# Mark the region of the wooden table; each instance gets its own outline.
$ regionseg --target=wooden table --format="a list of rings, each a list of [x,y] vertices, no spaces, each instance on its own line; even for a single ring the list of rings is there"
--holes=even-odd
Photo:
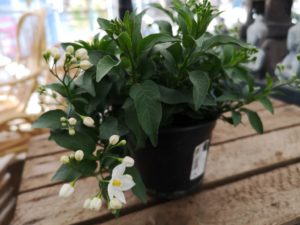
[[[292,105],[287,105],[282,102],[274,101],[276,109],[275,115],[271,115],[258,104],[253,104],[250,108],[258,110],[264,121],[265,131],[264,135],[258,135],[246,124],[236,128],[219,121],[214,132],[206,169],[203,188],[196,193],[180,199],[167,202],[159,202],[153,199],[146,205],[141,203],[128,192],[128,203],[118,219],[114,219],[108,211],[104,209],[98,212],[83,210],[82,205],[83,201],[97,190],[97,186],[93,179],[80,180],[77,185],[75,194],[71,198],[63,199],[57,196],[61,184],[51,183],[50,179],[54,172],[60,166],[59,157],[67,151],[47,140],[47,134],[33,138],[25,165],[22,182],[17,204],[13,225],[57,225],[76,224],[133,225],[263,225],[296,224],[300,222],[300,108]]]

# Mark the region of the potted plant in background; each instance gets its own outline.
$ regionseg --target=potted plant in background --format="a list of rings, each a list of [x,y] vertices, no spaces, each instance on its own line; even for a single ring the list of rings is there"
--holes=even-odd
[[[46,112],[34,123],[35,128],[51,128],[51,133],[49,139],[64,147],[76,152],[61,159],[63,163],[53,179],[71,182],[62,192],[63,197],[73,191],[74,184],[79,177],[96,176],[99,181],[100,190],[92,204],[88,199],[85,207],[99,209],[99,199],[106,201],[115,214],[125,201],[123,191],[133,188],[133,192],[145,202],[146,198],[142,179],[149,190],[161,197],[172,198],[192,190],[199,185],[203,175],[210,137],[216,121],[219,118],[236,126],[241,122],[241,117],[245,114],[254,129],[259,133],[263,133],[263,125],[257,113],[244,106],[258,100],[273,114],[272,104],[268,97],[276,87],[294,82],[297,78],[283,83],[274,83],[270,77],[265,87],[256,87],[253,77],[243,65],[250,61],[255,49],[232,37],[221,35],[212,35],[207,32],[208,25],[219,13],[210,4],[208,0],[198,3],[194,0],[190,0],[185,3],[174,1],[168,10],[157,4],[151,5],[167,14],[169,21],[156,21],[161,32],[145,36],[141,35],[141,21],[145,11],[138,14],[125,14],[123,19],[109,20],[98,18],[99,27],[107,33],[100,39],[97,35],[92,42],[79,41],[74,43],[64,43],[65,54],[63,58],[63,74],[56,73],[56,67],[61,56],[56,48],[46,52],[44,56],[58,82],[40,88],[40,93],[44,95],[50,92],[56,93],[64,98],[63,109],[57,109]],[[135,161],[143,180],[133,166]]]

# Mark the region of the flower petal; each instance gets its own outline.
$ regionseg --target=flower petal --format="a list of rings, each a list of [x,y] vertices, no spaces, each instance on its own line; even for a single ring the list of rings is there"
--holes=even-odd
[[[113,199],[114,193],[113,195],[114,189],[114,187],[112,185],[112,181],[110,181],[108,185],[108,189],[107,189],[109,197],[109,199]]]
[[[122,191],[126,191],[130,189],[134,186],[135,186],[135,182],[133,180],[126,176],[122,176],[120,179],[121,183],[121,187],[120,187]]]
[[[114,195],[118,200],[124,204],[126,204],[126,202],[125,198],[124,193],[120,190],[115,189],[114,191]]]
[[[121,164],[120,164],[114,168],[112,172],[112,180],[115,178],[117,178],[124,174],[126,168],[125,165]]]

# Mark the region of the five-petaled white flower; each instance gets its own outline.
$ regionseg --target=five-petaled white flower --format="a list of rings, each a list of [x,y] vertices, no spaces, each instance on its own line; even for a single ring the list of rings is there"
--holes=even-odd
[[[83,117],[83,124],[88,127],[95,127],[94,123],[95,123],[93,119],[94,118],[88,117]]]
[[[59,192],[59,196],[64,198],[68,197],[72,195],[74,191],[74,186],[70,183],[66,183],[65,185],[64,183]]]
[[[124,204],[126,203],[125,197],[123,192],[128,190],[132,188],[135,184],[133,180],[128,176],[124,175],[125,170],[126,168],[124,164],[120,164],[114,168],[112,172],[112,177],[109,183],[108,188],[108,194],[111,201],[114,197]]]

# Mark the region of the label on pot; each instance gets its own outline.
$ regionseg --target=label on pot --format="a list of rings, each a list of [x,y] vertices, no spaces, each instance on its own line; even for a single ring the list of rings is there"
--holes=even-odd
[[[192,166],[191,172],[190,175],[190,180],[193,180],[197,178],[203,174],[204,173],[206,161],[208,149],[209,143],[209,139],[206,140],[197,146],[196,147],[194,151]]]

